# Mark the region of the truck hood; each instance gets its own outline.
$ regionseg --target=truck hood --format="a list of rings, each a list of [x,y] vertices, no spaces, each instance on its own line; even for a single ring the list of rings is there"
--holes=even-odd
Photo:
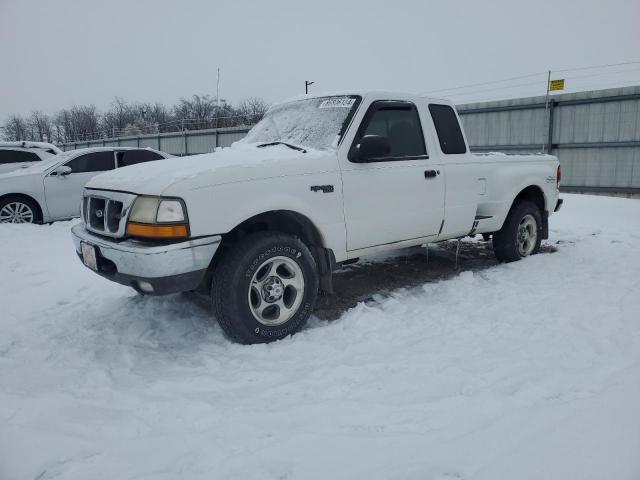
[[[259,149],[256,144],[244,144],[240,143],[228,148],[221,149],[213,153],[165,159],[117,169],[93,177],[85,187],[89,188],[124,191],[138,194],[155,195],[174,195],[179,196],[182,191],[195,189],[227,183],[255,180],[282,176],[314,173],[337,168],[337,160],[327,161],[329,156],[336,160],[336,152],[309,150],[305,153],[293,150],[283,145],[277,145]]]

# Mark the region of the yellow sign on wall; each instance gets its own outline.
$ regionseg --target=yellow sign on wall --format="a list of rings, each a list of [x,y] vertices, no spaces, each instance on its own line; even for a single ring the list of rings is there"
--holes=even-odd
[[[549,90],[552,91],[564,90],[564,87],[565,79],[560,79],[556,80],[551,80],[549,83]]]

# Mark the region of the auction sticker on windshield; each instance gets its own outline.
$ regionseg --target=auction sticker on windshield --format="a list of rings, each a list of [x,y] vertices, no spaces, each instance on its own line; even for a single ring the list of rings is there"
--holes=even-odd
[[[96,251],[95,247],[86,243],[82,242],[81,245],[81,250],[83,262],[86,266],[93,270],[97,271],[97,262]]]
[[[319,104],[318,108],[322,109],[325,108],[348,108],[352,107],[355,101],[355,98],[349,97],[335,97],[333,98],[325,99]]]

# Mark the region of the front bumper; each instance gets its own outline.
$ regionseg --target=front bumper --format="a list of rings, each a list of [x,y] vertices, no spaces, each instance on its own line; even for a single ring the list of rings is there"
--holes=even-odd
[[[133,240],[126,240],[118,242],[95,235],[87,231],[83,224],[77,224],[71,230],[76,252],[82,260],[81,243],[85,243],[95,247],[97,260],[98,274],[108,279],[124,285],[130,286],[143,293],[158,295],[192,290],[198,287],[203,279],[214,255],[220,244],[221,237],[217,235],[204,237],[173,244],[159,245]]]

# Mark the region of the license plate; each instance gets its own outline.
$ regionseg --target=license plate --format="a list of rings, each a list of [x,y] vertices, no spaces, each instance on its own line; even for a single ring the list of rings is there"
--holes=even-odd
[[[86,266],[92,269],[97,271],[97,262],[96,249],[94,246],[87,244],[83,242],[81,245],[81,250],[83,262]]]

